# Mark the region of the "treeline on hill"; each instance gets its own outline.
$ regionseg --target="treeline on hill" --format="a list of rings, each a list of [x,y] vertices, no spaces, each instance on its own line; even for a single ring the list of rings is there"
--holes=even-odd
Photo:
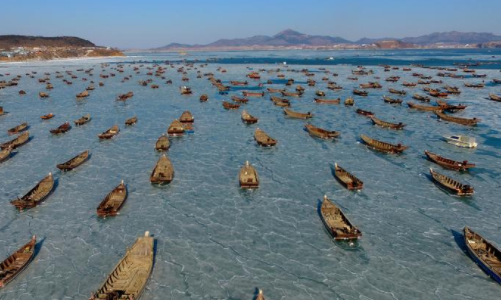
[[[0,35],[0,49],[4,49],[7,50],[18,47],[95,47],[96,45],[89,41],[81,38],[65,36],[57,37],[26,36],[18,35]]]

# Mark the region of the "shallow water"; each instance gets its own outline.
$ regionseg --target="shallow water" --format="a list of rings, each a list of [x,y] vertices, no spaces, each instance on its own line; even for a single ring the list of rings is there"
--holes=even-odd
[[[102,282],[135,239],[147,230],[157,238],[155,265],[143,299],[251,299],[257,287],[263,289],[267,299],[497,299],[500,286],[485,275],[463,251],[461,231],[466,224],[500,246],[501,209],[499,205],[501,141],[500,103],[484,99],[490,92],[501,94],[501,85],[489,85],[480,90],[464,88],[462,82],[479,82],[483,79],[441,79],[446,83],[459,86],[464,93],[450,98],[450,102],[467,104],[468,108],[457,116],[482,118],[480,125],[473,129],[436,120],[433,114],[408,110],[406,106],[392,106],[381,101],[389,86],[402,90],[401,81],[416,81],[408,71],[383,72],[383,67],[371,66],[385,88],[369,91],[369,97],[355,97],[355,107],[317,105],[312,101],[316,89],[324,90],[329,98],[350,96],[353,86],[373,80],[372,76],[361,76],[358,82],[347,80],[354,65],[325,65],[326,69],[339,74],[329,78],[345,88],[339,92],[328,91],[321,72],[316,73],[317,87],[308,88],[303,98],[291,98],[293,110],[315,113],[312,124],[343,133],[337,141],[322,141],[311,138],[303,129],[305,121],[289,119],[266,98],[253,98],[238,111],[225,111],[220,103],[241,90],[222,96],[205,78],[197,79],[195,70],[188,71],[189,83],[182,83],[181,74],[169,68],[165,76],[174,83],[167,86],[161,78],[151,77],[160,89],[139,86],[137,81],[149,78],[144,67],[137,76],[127,64],[124,74],[100,80],[100,62],[141,61],[181,60],[177,54],[136,54],[131,58],[0,65],[1,80],[23,74],[19,86],[0,90],[0,104],[10,114],[0,117],[0,142],[9,141],[6,130],[27,120],[33,140],[18,150],[15,156],[0,165],[0,193],[4,207],[0,211],[0,260],[6,257],[36,234],[42,242],[33,263],[18,277],[0,292],[0,299],[86,299]],[[285,52],[196,53],[186,59],[219,57],[225,64],[212,63],[201,69],[203,73],[212,72],[224,82],[246,79],[247,67],[270,69],[277,68],[276,64],[247,64],[242,58],[245,54],[257,60],[298,61],[313,57],[346,55],[357,61],[350,52]],[[195,118],[195,133],[172,139],[168,154],[175,169],[175,180],[168,186],[157,187],[149,184],[149,175],[160,155],[153,150],[156,140],[184,110],[190,110]],[[364,234],[356,246],[331,241],[319,217],[318,205],[324,194],[338,204]],[[8,202],[26,192],[49,172],[53,172],[58,180],[57,189],[41,206],[19,213]],[[427,177],[429,167],[473,185],[477,189],[474,197],[466,199],[451,196],[438,189]],[[95,215],[96,206],[122,179],[128,184],[129,196],[119,216],[102,220]],[[478,167],[465,174],[454,174],[424,159],[424,150],[476,163]],[[386,155],[371,151],[359,141],[359,134],[411,146],[402,156]],[[435,50],[431,53],[398,53],[398,59],[415,63],[441,58],[454,62],[468,60],[468,54]],[[332,176],[331,169],[335,161],[364,181],[364,190],[356,193],[345,190]],[[238,186],[238,171],[247,159],[255,166],[261,178],[260,189],[253,191],[241,191]],[[373,126],[369,119],[355,114],[356,107],[375,112],[380,119],[408,124],[404,131],[395,132]],[[476,137],[480,147],[474,150],[457,148],[442,141],[441,135],[464,134]],[[54,166],[89,148],[92,158],[76,170],[62,174]],[[87,114],[92,113],[92,121],[59,137],[50,136],[49,130]],[[23,75],[32,70],[38,71],[37,78],[50,71],[54,87],[48,99],[40,100],[37,95],[46,86]],[[74,96],[90,84],[81,80],[85,75],[75,69],[94,67],[95,91],[85,100],[76,101]],[[259,126],[280,142],[276,148],[266,149],[256,146],[252,133]],[[111,141],[99,141],[97,135],[115,124],[120,124],[121,133]],[[56,71],[72,70],[78,77],[70,87],[54,77]],[[243,108],[259,118],[259,124],[248,126],[241,122],[240,113]],[[136,95],[125,103],[114,102],[116,95],[130,91]],[[178,86],[186,84],[194,90],[193,96],[179,96]],[[497,69],[482,69],[477,72],[489,74],[487,80],[501,77]],[[303,63],[289,68],[318,71],[319,66]],[[304,83],[305,75],[284,71],[285,76]],[[122,123],[136,114],[139,119],[137,125],[126,128]],[[471,58],[489,60],[492,53],[473,52]],[[390,74],[402,76],[399,83],[383,82]],[[51,121],[41,121],[40,116],[51,111],[56,115]],[[438,71],[413,68],[417,72],[434,76]],[[262,73],[262,82],[276,78],[276,74]],[[209,101],[201,104],[198,99],[203,92],[209,95]],[[358,51],[362,62],[373,53]],[[122,84],[120,79],[131,74],[133,79]],[[410,100],[416,86],[402,99]],[[221,74],[215,70],[221,66],[229,72]],[[383,56],[394,59],[394,55],[383,52]],[[17,95],[22,88],[29,94]]]

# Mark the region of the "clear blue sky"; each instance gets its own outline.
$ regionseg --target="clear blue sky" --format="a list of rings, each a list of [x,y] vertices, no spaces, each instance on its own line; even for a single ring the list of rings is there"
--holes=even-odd
[[[273,35],[288,28],[305,33],[338,36],[353,40],[365,37],[395,37],[416,36],[440,31],[466,31],[489,32],[501,35],[501,0],[326,0],[250,0],[246,1],[234,0],[230,1],[220,0],[201,1],[153,0],[100,0],[66,0],[14,0],[0,2],[0,34],[19,34],[53,36],[68,35],[86,38],[97,44],[125,48],[146,48],[162,46],[172,42],[199,44],[209,43],[221,38],[249,37],[255,35]]]

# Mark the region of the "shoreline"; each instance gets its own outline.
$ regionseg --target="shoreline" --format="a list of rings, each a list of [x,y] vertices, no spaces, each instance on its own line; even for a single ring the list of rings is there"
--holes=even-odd
[[[125,58],[130,56],[124,55],[121,56],[105,56],[83,57],[71,57],[65,58],[43,59],[34,59],[19,61],[0,61],[0,65],[21,64],[39,63],[52,62],[73,61],[97,60],[99,59],[120,58]]]

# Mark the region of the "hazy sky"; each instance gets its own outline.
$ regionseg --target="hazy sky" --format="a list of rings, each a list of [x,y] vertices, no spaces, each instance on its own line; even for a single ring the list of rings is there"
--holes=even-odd
[[[338,36],[353,40],[365,37],[396,37],[415,36],[436,32],[457,30],[463,31],[491,32],[501,35],[501,0],[326,0],[255,0],[243,1],[237,0],[227,1],[223,0],[197,1],[191,0],[177,1],[143,0],[139,1],[85,0],[78,1],[32,0],[6,1],[1,0],[0,5],[0,34],[14,34],[56,36],[66,35],[82,37],[100,45],[128,48],[147,48],[163,46],[172,42],[206,44],[221,38],[249,37],[255,35],[273,35],[287,28],[293,29],[303,33]]]

